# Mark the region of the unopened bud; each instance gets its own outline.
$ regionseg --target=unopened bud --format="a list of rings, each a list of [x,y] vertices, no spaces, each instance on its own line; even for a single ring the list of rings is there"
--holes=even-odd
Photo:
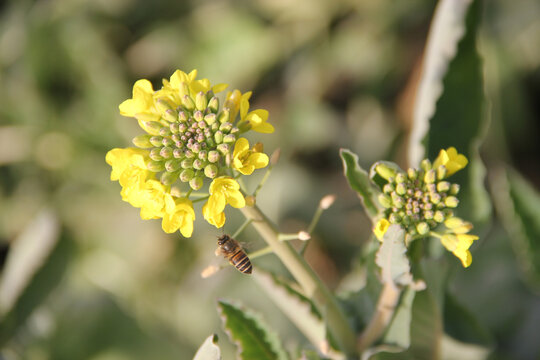
[[[223,133],[220,131],[216,131],[214,135],[214,139],[217,144],[221,144],[223,141]]]
[[[416,229],[417,231],[420,235],[424,235],[428,233],[430,229],[428,224],[424,222],[420,222],[420,223],[416,225]]]
[[[172,109],[168,109],[162,114],[162,118],[167,121],[173,123],[171,122],[176,122],[178,118],[178,115],[176,111]]]
[[[195,104],[193,100],[188,94],[185,95],[181,97],[181,102],[184,107],[185,108],[190,111],[193,111],[195,108]]]
[[[203,113],[199,110],[198,110],[193,113],[193,118],[194,118],[196,122],[200,122],[203,121],[204,118]]]
[[[428,184],[432,184],[435,182],[436,178],[436,174],[435,170],[432,169],[427,171],[426,172],[424,176],[424,182]]]
[[[311,239],[311,237],[309,233],[305,231],[300,231],[298,234],[298,239],[302,241],[306,241]]]
[[[172,108],[168,101],[166,99],[160,98],[154,102],[156,106],[156,107],[161,114],[163,114],[168,110],[172,110]]]
[[[217,116],[213,113],[209,114],[208,113],[205,117],[204,115],[204,121],[210,126],[215,123],[216,123],[217,119]]]
[[[150,148],[154,146],[150,141],[151,135],[147,134],[142,134],[144,135],[139,135],[135,137],[132,141],[134,145],[140,148],[145,149]]]
[[[185,155],[184,151],[181,149],[177,148],[173,150],[173,157],[179,159],[184,157]]]
[[[144,130],[148,133],[152,135],[158,135],[161,128],[162,128],[162,124],[156,121],[146,121],[148,122],[144,122]]]
[[[249,195],[245,197],[246,206],[251,207],[255,206],[256,202],[256,200],[255,196],[251,195]]]
[[[324,210],[328,209],[331,205],[332,206],[335,201],[336,197],[334,194],[330,194],[325,196],[320,200],[319,207]]]
[[[171,133],[176,134],[180,133],[179,132],[179,124],[176,122],[172,122],[169,126]]]
[[[190,187],[194,190],[199,190],[203,185],[203,178],[198,176],[193,178],[189,181],[189,183]]]
[[[164,170],[165,169],[164,164],[163,162],[159,161],[150,161],[145,165],[147,165],[147,169],[152,172],[160,172]]]
[[[390,197],[386,194],[380,194],[378,197],[379,202],[383,207],[387,208],[391,208],[392,206],[392,201]]]
[[[192,168],[193,164],[193,159],[187,158],[185,158],[185,159],[181,161],[181,167],[184,169],[188,169]]]
[[[163,137],[162,141],[162,145],[165,146],[170,146],[174,144],[174,142],[171,138],[167,137]]]
[[[193,162],[193,168],[197,170],[201,170],[205,166],[205,162],[204,161],[199,159],[195,159]]]
[[[458,206],[459,202],[459,200],[454,196],[448,196],[445,200],[444,202],[447,207],[449,207],[454,208]]]
[[[438,180],[442,180],[442,179],[446,178],[447,173],[447,169],[446,166],[442,165],[440,165],[437,169],[437,178]]]
[[[441,200],[441,195],[440,195],[437,193],[431,193],[430,196],[431,203],[435,204],[439,204]]]
[[[230,150],[230,148],[228,144],[220,144],[217,146],[217,150],[223,154],[224,155],[225,155],[229,154]]]
[[[396,193],[400,195],[405,195],[407,188],[406,190],[406,185],[403,183],[398,183],[395,188]]]
[[[160,179],[161,183],[167,186],[172,184],[178,180],[178,176],[179,176],[178,172],[163,172]]]
[[[398,183],[405,183],[407,179],[407,175],[404,173],[400,172],[395,175],[395,182]]]
[[[375,168],[375,171],[382,177],[387,180],[396,176],[396,170],[383,163],[379,163]]]
[[[229,121],[230,117],[230,111],[226,108],[222,110],[218,117],[219,124],[220,123],[224,123]]]
[[[190,169],[186,169],[181,172],[179,177],[182,182],[187,182],[191,180],[194,176],[194,171]]]
[[[219,161],[220,157],[221,156],[219,152],[215,150],[212,150],[208,152],[208,161],[212,162],[210,163],[215,163]]]
[[[460,189],[460,185],[458,184],[452,184],[450,188],[449,194],[450,193],[452,195],[457,195],[459,193]]]
[[[212,179],[216,177],[218,172],[218,167],[212,164],[209,164],[204,167],[204,172],[205,176]]]
[[[181,160],[177,159],[173,159],[175,160],[169,160],[165,162],[165,167],[166,171],[170,172],[174,172],[180,169],[181,167]]]
[[[211,112],[215,114],[218,111],[219,107],[219,99],[215,96],[213,96],[208,103],[207,107]]]
[[[430,161],[427,159],[423,159],[420,164],[420,166],[423,170],[427,172],[427,171],[431,170],[432,166]]]
[[[418,176],[418,172],[413,168],[409,168],[407,171],[408,178],[411,180],[416,180]]]
[[[181,122],[186,122],[188,119],[188,115],[183,111],[179,111],[178,116],[178,120]]]
[[[171,147],[165,147],[161,148],[159,155],[160,154],[164,159],[168,159],[172,157],[173,153],[173,151]]]
[[[442,182],[437,183],[437,191],[442,192],[446,192],[450,189],[451,185],[449,182],[445,181],[440,181]]]
[[[188,149],[187,149],[184,154],[185,154],[185,157],[189,159],[192,159],[196,157],[196,155],[192,150]]]
[[[226,134],[223,139],[223,143],[232,144],[236,142],[236,136],[233,134]]]
[[[390,214],[388,219],[390,223],[395,224],[399,223],[401,221],[401,217],[397,214],[395,213],[391,213],[393,214]]]
[[[208,102],[208,100],[206,94],[201,91],[198,93],[197,93],[195,101],[196,108],[201,111],[205,110],[207,106]]]
[[[395,188],[393,184],[389,183],[388,183],[383,186],[383,192],[388,194],[395,190]]]
[[[163,158],[160,154],[161,150],[161,148],[154,148],[150,151],[149,156],[150,158],[155,161],[159,161],[163,160]]]
[[[433,220],[434,220],[439,223],[442,223],[445,219],[445,217],[443,212],[438,210],[438,211],[435,212],[433,216]]]

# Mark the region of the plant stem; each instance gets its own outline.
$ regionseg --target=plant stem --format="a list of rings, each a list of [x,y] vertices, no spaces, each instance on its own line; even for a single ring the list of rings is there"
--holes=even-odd
[[[347,319],[333,296],[329,290],[321,281],[312,268],[308,265],[300,254],[287,242],[279,241],[277,228],[271,222],[260,210],[257,206],[247,206],[241,209],[245,217],[251,220],[254,227],[284,264],[302,288],[306,296],[314,301],[316,305],[326,317],[328,329],[333,338],[338,344],[341,350],[346,354],[348,358],[353,358],[356,353],[356,342],[355,335]]]
[[[358,343],[358,350],[361,354],[364,351],[379,338],[386,329],[391,320],[398,302],[400,294],[400,290],[392,282],[386,282],[384,285],[379,297],[375,311],[369,323],[360,337]]]

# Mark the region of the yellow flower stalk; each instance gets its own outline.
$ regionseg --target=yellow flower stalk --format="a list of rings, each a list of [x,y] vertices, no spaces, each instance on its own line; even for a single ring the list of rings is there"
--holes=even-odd
[[[144,133],[135,137],[132,142],[138,148],[113,149],[107,153],[106,162],[112,167],[111,180],[118,181],[122,187],[121,194],[123,200],[140,209],[142,219],[162,219],[162,228],[166,233],[180,231],[184,237],[192,236],[195,213],[190,196],[200,197],[210,193],[207,203],[203,207],[204,218],[213,225],[220,227],[225,223],[224,209],[227,204],[237,208],[245,207],[245,200],[238,184],[230,175],[246,176],[268,165],[268,156],[257,146],[249,150],[249,141],[240,135],[250,131],[269,132],[273,127],[267,123],[268,111],[261,109],[249,112],[249,100],[251,92],[242,93],[238,90],[233,90],[221,101],[217,94],[225,90],[228,84],[213,85],[207,78],[197,79],[197,69],[187,73],[177,69],[168,79],[164,79],[160,89],[155,90],[148,80],[138,80],[133,86],[132,97],[119,105],[121,115],[136,118]],[[210,187],[208,191],[204,190],[205,185]],[[243,115],[237,119],[239,111]],[[219,107],[224,99],[225,105]]]

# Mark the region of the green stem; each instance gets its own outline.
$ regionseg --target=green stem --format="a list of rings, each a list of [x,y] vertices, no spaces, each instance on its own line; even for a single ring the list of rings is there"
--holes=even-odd
[[[265,240],[275,254],[287,268],[302,288],[306,296],[314,301],[316,305],[321,311],[327,315],[327,325],[330,333],[342,351],[346,354],[348,358],[353,358],[356,353],[356,344],[355,335],[347,319],[332,294],[298,252],[287,242],[279,241],[279,233],[277,229],[265,215],[255,206],[246,206],[240,210],[247,219],[251,219],[254,227]]]

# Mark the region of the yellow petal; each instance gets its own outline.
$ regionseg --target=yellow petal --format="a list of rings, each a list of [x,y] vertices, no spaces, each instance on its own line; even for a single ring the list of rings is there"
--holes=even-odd
[[[373,230],[374,233],[379,241],[382,241],[383,238],[390,225],[389,221],[388,220],[383,218],[378,221],[375,226]]]

